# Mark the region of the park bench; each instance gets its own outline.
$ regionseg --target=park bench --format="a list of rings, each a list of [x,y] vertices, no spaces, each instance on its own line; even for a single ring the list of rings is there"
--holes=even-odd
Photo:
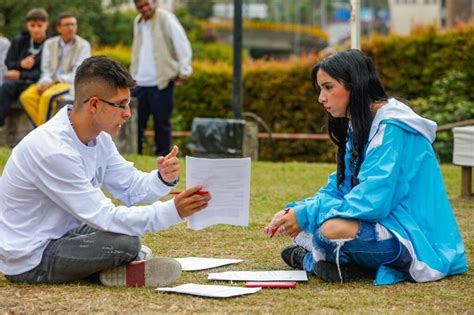
[[[469,198],[473,196],[472,189],[472,168],[474,165],[474,125],[470,126],[460,127],[453,128],[454,141],[453,156],[453,164],[461,166],[462,170],[461,181],[461,196],[465,198]]]
[[[20,103],[18,102],[14,102],[11,107],[5,122],[3,129],[0,133],[0,146],[14,147],[25,136],[34,129],[34,126],[24,111]],[[122,154],[135,153],[137,152],[137,115],[132,115],[131,119],[121,127],[118,137],[113,137],[118,149]],[[137,104],[136,99],[132,98],[130,105],[132,109],[132,112],[136,112]],[[72,102],[69,100],[61,100],[58,105],[58,109]]]

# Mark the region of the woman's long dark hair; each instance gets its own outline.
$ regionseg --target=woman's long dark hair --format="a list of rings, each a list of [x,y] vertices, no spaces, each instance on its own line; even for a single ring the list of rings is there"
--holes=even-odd
[[[350,93],[349,101],[346,117],[350,117],[353,143],[353,148],[351,154],[350,166],[353,174],[351,181],[352,188],[358,184],[357,176],[364,158],[364,154],[365,146],[367,142],[373,117],[371,110],[371,105],[376,102],[385,101],[388,99],[375,67],[371,59],[359,50],[353,49],[336,53],[324,59],[313,67],[311,75],[312,85],[315,92],[319,95],[320,89],[317,83],[317,73],[320,69],[325,72],[344,86]],[[344,159],[348,137],[348,132],[349,118],[336,118],[327,113],[328,121],[328,131],[330,139],[335,143],[338,148],[337,153],[337,184],[338,188],[345,179],[345,163]]]

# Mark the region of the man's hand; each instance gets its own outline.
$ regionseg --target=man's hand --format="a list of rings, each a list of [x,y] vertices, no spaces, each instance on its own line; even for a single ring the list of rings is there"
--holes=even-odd
[[[157,160],[157,169],[160,174],[162,179],[167,183],[172,183],[178,179],[180,171],[180,166],[179,161],[177,157],[179,150],[177,146],[175,145],[169,154],[164,157],[160,156]]]
[[[30,55],[25,58],[21,60],[20,65],[22,68],[28,70],[32,68],[35,62],[35,57],[34,55]]]
[[[41,94],[53,84],[51,83],[41,83],[37,85],[37,89],[39,94]]]
[[[185,77],[183,77],[177,76],[175,79],[175,83],[176,85],[180,85],[184,83],[189,79]]]
[[[275,214],[270,224],[266,226],[263,230],[264,233],[272,236],[287,236],[294,237],[300,233],[301,229],[297,221],[294,209],[292,208],[285,214],[284,209]]]
[[[176,196],[174,200],[177,211],[181,218],[187,217],[207,207],[208,203],[211,199],[210,194],[200,195],[196,193],[203,188],[199,185],[188,189]]]
[[[20,78],[20,72],[17,70],[9,70],[5,73],[4,77],[9,80],[19,80]]]

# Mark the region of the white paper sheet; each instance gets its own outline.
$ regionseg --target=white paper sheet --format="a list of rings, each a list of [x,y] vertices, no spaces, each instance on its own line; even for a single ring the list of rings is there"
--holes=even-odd
[[[305,271],[301,270],[294,271],[230,271],[218,273],[208,273],[208,280],[233,281],[308,281],[307,275]]]
[[[156,289],[157,291],[166,292],[173,292],[177,293],[194,295],[198,296],[218,298],[225,298],[238,296],[248,294],[252,294],[258,292],[262,288],[252,288],[238,287],[215,285],[206,285],[187,283],[189,284],[179,285],[181,286],[160,288]]]
[[[181,265],[183,271],[195,271],[209,269],[218,267],[242,262],[242,259],[230,259],[214,258],[192,257],[186,257],[182,258],[175,258]]]
[[[250,172],[251,158],[225,159],[213,159],[197,158],[186,156],[186,184],[188,188],[198,184],[203,186],[203,190],[210,192],[212,198],[207,208],[194,214],[188,218],[188,226],[190,229],[197,230],[216,224],[226,224],[242,226],[248,226],[249,222],[250,182]]]

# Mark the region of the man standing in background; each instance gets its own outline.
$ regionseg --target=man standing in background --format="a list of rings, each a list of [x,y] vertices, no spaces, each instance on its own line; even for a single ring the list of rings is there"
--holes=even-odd
[[[6,56],[5,63],[7,70],[4,75],[5,80],[3,84],[0,88],[0,128],[4,125],[6,116],[11,105],[29,85],[37,82],[40,77],[41,70],[40,70],[43,45],[47,37],[48,21],[48,13],[43,8],[33,8],[26,14],[26,23],[27,31],[14,38]]]
[[[154,122],[155,154],[162,157],[169,153],[171,145],[171,118],[174,102],[174,91],[175,81],[188,78],[192,73],[191,61],[192,57],[191,45],[182,26],[174,14],[156,7],[154,0],[135,0],[136,9],[139,13],[134,22],[134,35],[132,49],[131,74],[137,82],[137,86],[133,91],[132,95],[138,99],[138,153],[143,154],[144,135],[150,114],[153,115]]]
[[[41,125],[54,115],[56,108],[56,103],[59,97],[69,93],[72,89],[74,79],[75,71],[82,61],[91,55],[91,47],[88,41],[77,35],[77,23],[76,19],[72,14],[66,13],[61,13],[58,18],[56,27],[59,35],[45,41],[41,64],[41,76],[37,84],[33,84],[21,94],[20,99],[23,106],[30,118],[36,126]]]

